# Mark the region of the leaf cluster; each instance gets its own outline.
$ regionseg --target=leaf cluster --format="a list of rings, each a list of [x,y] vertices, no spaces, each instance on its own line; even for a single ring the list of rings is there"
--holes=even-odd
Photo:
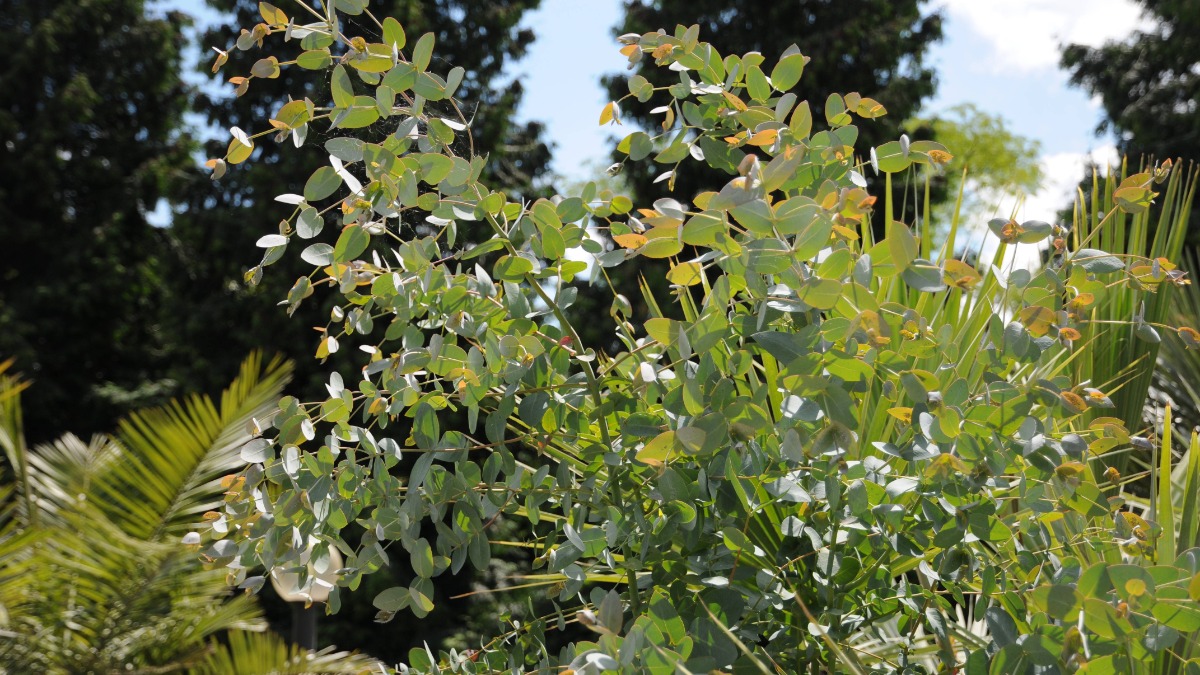
[[[456,139],[472,131],[469,118],[429,107],[452,93],[455,76],[432,67],[433,36],[422,36],[406,51],[390,22],[369,39],[341,28],[345,3],[332,3],[321,16],[287,20],[285,36],[336,50],[328,93],[279,109],[255,139],[278,135],[302,144],[312,124],[339,130],[369,118],[390,120],[398,130],[377,143],[328,140],[328,165],[315,169],[301,191],[279,195],[286,218],[259,242],[264,257],[251,278],[295,249],[310,266],[283,302],[291,309],[320,293],[338,304],[312,346],[319,361],[346,350],[359,355],[356,372],[331,370],[322,400],[281,399],[269,429],[243,448],[244,468],[206,555],[252,587],[254,567],[294,567],[311,539],[336,545],[346,557],[329,608],[386,565],[411,568],[413,581],[375,596],[380,621],[406,610],[423,617],[439,603],[437,577],[489,563],[496,546],[526,548],[537,556],[519,583],[544,589],[555,610],[512,624],[476,651],[414,649],[403,672],[569,669],[580,672],[764,671],[920,671],[967,666],[1005,673],[1117,664],[1182,669],[1200,626],[1197,543],[1162,506],[1135,509],[1117,489],[1120,477],[1098,475],[1088,458],[1158,444],[1105,412],[1114,400],[1075,368],[1093,338],[1113,325],[1152,341],[1167,327],[1143,313],[1108,323],[1088,308],[1127,288],[1147,298],[1188,280],[1169,260],[1099,249],[1096,239],[1118,216],[1145,212],[1173,171],[1159,166],[1125,177],[1113,193],[1118,205],[1084,232],[1041,221],[994,220],[999,249],[990,267],[956,260],[953,240],[935,245],[931,228],[898,221],[891,180],[953,159],[944,145],[902,137],[856,152],[860,129],[886,110],[860,93],[830,94],[815,106],[794,94],[810,58],[793,45],[770,64],[762,54],[723,55],[693,27],[622,36],[622,54],[672,73],[665,88],[630,79],[629,97],[652,99],[675,121],[659,140],[635,130],[617,146],[630,163],[650,159],[663,183],[689,162],[725,168],[734,176],[685,202],[662,198],[645,207],[593,184],[557,199],[513,200],[481,181],[481,158],[460,155]],[[610,313],[615,353],[585,347],[568,312],[589,264],[601,274],[648,259],[666,261],[669,294],[641,285],[650,320],[635,319],[629,299],[614,292]],[[1050,261],[1033,272],[1004,264],[1011,246],[1047,245]],[[514,543],[493,536],[501,519],[528,522],[531,537]],[[595,635],[552,649],[548,636],[571,625]],[[487,228],[492,237],[463,244],[458,232],[465,225]],[[863,188],[868,171],[885,182],[881,200]],[[602,124],[621,120],[620,101],[600,111]],[[366,533],[353,545],[341,533],[353,523]],[[887,226],[877,241],[869,222],[877,211]]]

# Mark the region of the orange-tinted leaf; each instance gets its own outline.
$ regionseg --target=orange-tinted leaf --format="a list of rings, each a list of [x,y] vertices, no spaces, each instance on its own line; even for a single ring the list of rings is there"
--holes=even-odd
[[[646,243],[647,239],[645,236],[635,233],[628,233],[630,234],[614,235],[611,237],[620,247],[628,249],[636,249]]]

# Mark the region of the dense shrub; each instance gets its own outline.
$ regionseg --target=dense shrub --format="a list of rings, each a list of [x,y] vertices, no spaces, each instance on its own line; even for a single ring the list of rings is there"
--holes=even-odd
[[[439,574],[488,564],[495,546],[527,547],[537,556],[521,582],[546,587],[546,614],[515,619],[476,652],[412,651],[407,669],[704,672],[928,671],[964,667],[971,672],[1183,670],[1200,630],[1200,556],[1196,528],[1176,530],[1170,491],[1137,513],[1088,459],[1158,447],[1155,440],[1098,411],[1113,405],[1108,393],[1078,374],[1090,348],[1111,328],[1157,342],[1164,327],[1141,308],[1112,325],[1096,319],[1112,294],[1133,293],[1142,300],[1186,280],[1169,260],[1101,250],[1085,231],[1035,220],[992,220],[999,246],[991,265],[956,260],[954,239],[936,243],[931,225],[896,221],[891,178],[919,179],[951,159],[945,146],[902,138],[856,153],[857,126],[886,113],[881,104],[854,93],[830,95],[814,107],[794,94],[809,58],[793,46],[771,63],[757,53],[723,56],[693,28],[621,37],[621,53],[677,72],[677,82],[661,89],[632,76],[628,98],[658,102],[662,128],[629,133],[619,144],[629,163],[651,160],[668,186],[681,162],[703,162],[732,176],[710,191],[635,209],[628,198],[589,185],[578,195],[520,204],[478,182],[483,159],[470,154],[470,120],[452,100],[462,71],[431,72],[432,34],[409,43],[400,23],[385,18],[374,36],[353,34],[338,16],[365,14],[366,0],[337,0],[323,16],[290,16],[264,3],[264,23],[241,35],[239,49],[270,48],[239,86],[295,66],[329,72],[330,100],[289,102],[253,137],[235,128],[226,158],[211,161],[219,176],[271,136],[300,143],[327,126],[329,165],[316,168],[299,194],[284,194],[280,229],[259,239],[265,257],[247,278],[294,250],[314,268],[287,295],[289,310],[316,292],[338,294],[340,304],[314,340],[318,360],[343,349],[361,352],[362,372],[331,372],[325,401],[282,400],[263,437],[241,450],[247,466],[204,553],[249,589],[262,585],[257,567],[298,567],[309,538],[330,541],[347,557],[329,606],[383,565],[411,566],[414,581],[376,596],[380,617],[432,610]],[[609,317],[572,315],[576,285],[634,272],[642,258],[668,259],[670,296],[641,298],[651,316],[634,316],[630,299],[614,295]],[[1112,191],[1119,208],[1098,216],[1091,233],[1147,211],[1171,168],[1161,166],[1127,176]],[[575,326],[608,320],[624,351],[609,355],[582,348]],[[1048,246],[1048,263],[1033,272],[1005,263],[1012,246]],[[491,541],[500,518],[528,522],[528,540]],[[574,623],[594,634],[557,650],[547,640]],[[879,202],[863,188],[866,172],[883,173],[887,187]],[[873,242],[868,215],[882,208],[886,238]],[[619,100],[602,109],[600,123],[620,123]],[[354,547],[339,536],[353,522],[366,533]]]

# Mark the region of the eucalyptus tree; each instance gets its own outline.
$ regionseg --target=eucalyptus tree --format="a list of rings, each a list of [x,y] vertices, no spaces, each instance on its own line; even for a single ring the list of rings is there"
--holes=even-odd
[[[462,73],[433,61],[436,35],[411,36],[394,17],[362,23],[366,0],[343,0],[302,18],[269,6],[252,32],[271,48],[243,76],[249,88],[283,68],[311,64],[328,73],[328,91],[284,103],[251,131],[237,129],[211,164],[217,174],[249,160],[259,143],[307,141],[315,125],[334,129],[306,180],[275,198],[280,223],[256,240],[263,256],[251,279],[296,253],[308,265],[281,301],[290,310],[325,297],[336,305],[309,343],[327,369],[326,392],[312,401],[283,397],[269,427],[240,451],[245,463],[205,557],[228,567],[239,585],[260,586],[266,569],[297,567],[311,539],[336,545],[345,557],[329,610],[377,571],[401,567],[411,580],[373,594],[379,620],[427,615],[445,600],[435,580],[466,568],[485,569],[499,549],[531,550],[535,558],[513,584],[544,589],[552,603],[507,620],[471,650],[414,648],[400,672],[605,671],[634,672],[1036,672],[1049,668],[1185,672],[1200,632],[1200,542],[1175,509],[1170,433],[1156,439],[1103,414],[1116,403],[1086,368],[1115,334],[1151,343],[1173,333],[1196,346],[1196,330],[1164,324],[1162,300],[1188,277],[1164,256],[1183,236],[1174,229],[1134,248],[1124,233],[1145,232],[1156,198],[1171,205],[1196,179],[1164,165],[1123,173],[1110,186],[1113,207],[1072,230],[1040,220],[989,222],[999,248],[989,267],[954,258],[954,244],[898,220],[893,184],[924,177],[953,158],[942,144],[900,136],[854,152],[863,129],[888,112],[884,103],[856,91],[798,97],[808,63],[841,53],[721,54],[694,26],[622,36],[621,54],[671,72],[663,86],[637,78],[599,113],[601,124],[617,123],[629,98],[652,100],[683,128],[628,132],[617,146],[623,164],[643,162],[667,185],[691,162],[725,167],[733,173],[690,198],[641,204],[594,184],[553,199],[525,200],[486,183],[484,158],[460,151],[472,120],[451,104]],[[609,315],[571,316],[577,279],[589,264],[608,275],[648,261],[663,261],[666,291],[647,280],[640,284],[649,319],[634,316],[627,298],[613,294]],[[1153,497],[1144,505],[1125,498],[1121,472],[1102,463],[1137,448],[1158,449]],[[1005,265],[1007,250],[1049,245],[1049,263],[1033,272]],[[610,325],[618,349],[597,351],[579,339],[581,323]],[[397,130],[370,143],[341,134],[384,121]],[[515,541],[498,533],[499,522],[527,522],[531,534]],[[867,174],[878,174],[885,190],[876,197],[865,189]],[[870,223],[877,210],[886,226],[877,240]],[[333,364],[335,354],[353,355],[352,369]],[[587,226],[603,231],[611,247],[587,235]],[[1136,312],[1105,318],[1132,300]],[[342,536],[353,522],[364,535]]]

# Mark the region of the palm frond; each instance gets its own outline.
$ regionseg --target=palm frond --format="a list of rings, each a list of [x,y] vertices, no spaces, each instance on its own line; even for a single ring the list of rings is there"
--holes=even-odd
[[[1131,322],[1137,315],[1150,325],[1165,323],[1179,297],[1178,289],[1164,283],[1157,292],[1132,285],[1119,285],[1107,289],[1091,311],[1095,329],[1085,330],[1085,337],[1095,337],[1087,358],[1076,365],[1075,381],[1091,380],[1094,387],[1121,383],[1121,389],[1112,395],[1115,410],[1096,413],[1092,416],[1110,415],[1122,420],[1131,431],[1144,428],[1143,408],[1152,379],[1160,344],[1138,338]],[[1181,161],[1173,166],[1153,207],[1138,213],[1126,213],[1117,207],[1115,192],[1123,179],[1133,171],[1124,163],[1118,172],[1110,171],[1106,176],[1093,173],[1090,200],[1080,193],[1074,209],[1073,248],[1094,247],[1124,258],[1129,256],[1152,260],[1161,258],[1176,264],[1181,258],[1191,209],[1200,176],[1200,166],[1185,167]],[[1133,462],[1148,470],[1148,461],[1126,453],[1113,458],[1111,463],[1122,473],[1129,473]],[[1122,326],[1105,322],[1126,322]]]
[[[96,435],[88,443],[73,434],[67,434],[52,442],[36,446],[26,457],[29,487],[38,498],[37,502],[44,522],[52,521],[58,512],[78,505],[81,500],[86,500],[94,481],[108,472],[112,461],[119,454],[119,449],[108,436]]]
[[[377,660],[350,652],[336,652],[331,647],[314,653],[288,644],[275,634],[235,631],[229,633],[225,642],[212,644],[211,649],[202,661],[189,671],[192,675],[351,675],[388,672]]]
[[[122,422],[116,438],[97,437],[87,444],[73,435],[28,450],[21,435],[19,396],[0,398],[0,439],[13,470],[10,483],[0,488],[0,672],[179,672],[208,663],[206,672],[251,673],[365,672],[373,660],[327,651],[308,659],[273,636],[251,635],[245,632],[266,629],[255,597],[231,592],[224,569],[205,569],[192,548],[181,545],[179,536],[222,499],[221,477],[242,466],[239,449],[250,437],[247,421],[269,416],[291,369],[279,359],[264,366],[259,356],[251,356],[218,405],[201,396],[133,415]],[[0,389],[10,391],[14,385],[0,363]],[[257,660],[272,654],[283,655],[277,660]],[[218,640],[234,630],[228,642]]]
[[[197,396],[159,408],[132,414],[120,423],[116,438],[122,449],[105,481],[96,482],[96,496],[109,518],[129,534],[151,541],[176,541],[200,522],[202,514],[218,506],[221,496],[220,478],[242,467],[239,448],[252,438],[246,424],[253,418],[262,419],[269,416],[291,373],[291,365],[277,358],[265,366],[257,353],[246,360],[238,377],[223,394],[219,410],[208,398]]]

